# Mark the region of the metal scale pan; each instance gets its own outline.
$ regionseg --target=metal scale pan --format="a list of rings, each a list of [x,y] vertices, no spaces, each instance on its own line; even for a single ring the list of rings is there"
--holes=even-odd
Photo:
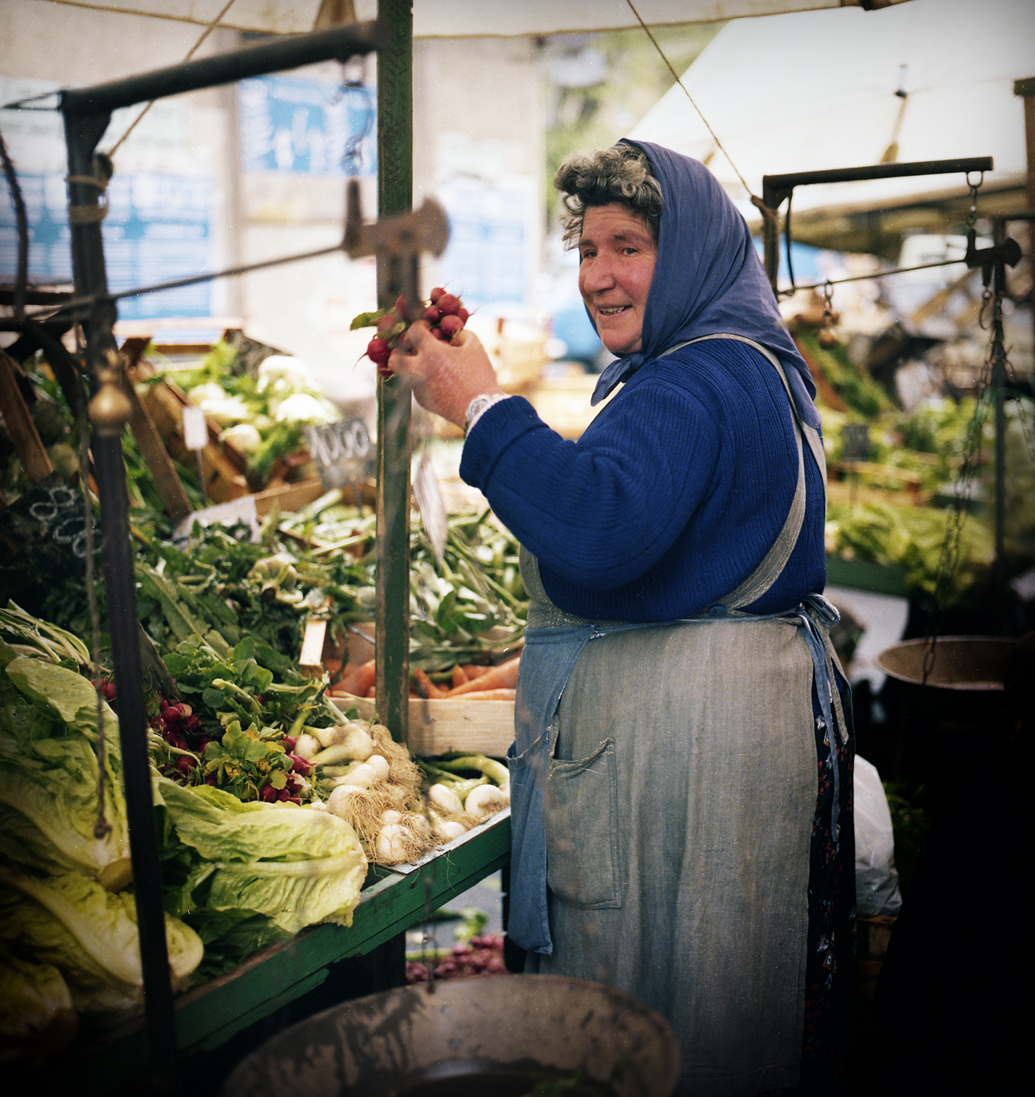
[[[671,1028],[660,1015],[631,996],[599,983],[549,975],[492,975],[408,986],[345,1002],[281,1032],[246,1057],[225,1081],[219,1097],[446,1097],[525,1097],[538,1083],[556,1082],[556,1090],[577,1097],[671,1097],[679,1076],[679,1048]]]

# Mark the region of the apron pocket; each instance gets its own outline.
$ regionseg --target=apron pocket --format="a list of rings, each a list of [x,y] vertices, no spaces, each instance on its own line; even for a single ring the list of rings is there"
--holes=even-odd
[[[547,822],[547,878],[550,889],[565,902],[584,909],[621,907],[618,873],[618,815],[614,740],[609,738],[589,758],[578,761],[550,760],[545,798]]]

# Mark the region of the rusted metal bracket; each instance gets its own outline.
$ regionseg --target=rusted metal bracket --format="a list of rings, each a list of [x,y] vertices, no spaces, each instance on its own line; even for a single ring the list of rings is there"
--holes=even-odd
[[[377,255],[378,300],[385,300],[393,294],[395,287],[400,287],[407,304],[407,320],[417,320],[422,312],[418,278],[419,258],[423,252],[439,256],[445,251],[449,235],[448,217],[439,201],[427,198],[419,209],[404,212],[367,224],[363,221],[358,181],[350,178],[347,191],[346,217],[343,247],[351,258]]]
[[[982,172],[993,170],[993,157],[968,158],[904,163],[880,164],[856,167],[798,172],[763,176],[763,193],[760,201],[755,201],[763,216],[764,263],[767,276],[775,294],[777,287],[780,224],[778,210],[782,203],[790,200],[796,187],[804,185],[840,182],[848,182],[925,175]],[[788,208],[787,223],[787,244],[790,245],[789,214]]]

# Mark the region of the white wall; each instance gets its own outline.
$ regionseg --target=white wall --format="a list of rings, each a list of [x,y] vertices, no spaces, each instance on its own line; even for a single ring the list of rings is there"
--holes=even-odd
[[[521,262],[529,301],[541,251],[543,131],[536,48],[532,39],[419,40],[414,50],[414,204],[461,179],[475,182],[482,193],[519,197],[524,238]],[[218,269],[334,246],[342,239],[344,181],[290,174],[240,178],[237,172],[235,90],[232,86],[166,99],[157,104],[116,154],[116,172],[144,170],[210,174],[214,186],[213,265]],[[365,360],[357,366],[370,332],[349,332],[351,317],[376,306],[373,260],[349,261],[342,253],[213,282],[212,312],[220,319],[241,320],[248,335],[305,359],[332,397],[346,404],[373,394],[373,372]],[[0,0],[0,78],[6,91],[13,81],[47,82],[50,87],[88,86],[181,62],[200,36],[199,28],[167,20],[85,10],[44,0]],[[236,33],[219,30],[207,39],[196,57],[236,48]],[[330,63],[290,74],[335,83],[339,78],[339,66]],[[371,178],[363,182],[366,217],[375,216],[376,184]],[[121,130],[115,120],[99,146],[107,150]],[[440,274],[432,263],[425,275],[427,289]],[[63,156],[63,145],[50,138],[51,155]],[[60,115],[55,111],[45,119],[60,132]],[[6,128],[13,112],[2,113]]]

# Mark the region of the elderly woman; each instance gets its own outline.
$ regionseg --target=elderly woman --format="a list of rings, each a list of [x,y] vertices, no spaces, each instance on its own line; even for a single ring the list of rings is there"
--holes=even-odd
[[[624,989],[664,1014],[679,1036],[683,1062],[680,1094],[745,1095],[797,1087],[832,1092],[854,1006],[854,867],[850,712],[828,633],[837,613],[821,596],[825,581],[825,470],[812,379],[784,328],[744,220],[703,165],[653,144],[627,142],[565,163],[554,181],[565,196],[567,238],[580,250],[579,286],[589,315],[614,361],[601,374],[593,402],[615,393],[577,442],[563,439],[544,423],[525,399],[502,393],[483,347],[471,332],[443,345],[417,323],[389,361],[423,406],[467,428],[460,475],[480,490],[523,547],[522,571],[530,601],[511,756],[513,838],[510,936],[528,951],[528,969],[596,980]]]

